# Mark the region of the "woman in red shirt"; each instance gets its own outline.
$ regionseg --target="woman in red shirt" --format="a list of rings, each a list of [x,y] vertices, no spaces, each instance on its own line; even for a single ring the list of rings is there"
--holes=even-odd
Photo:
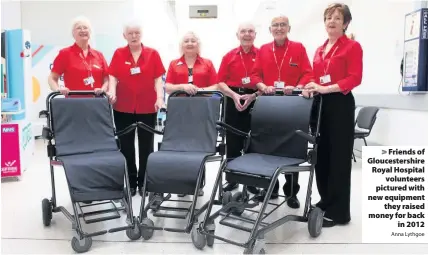
[[[346,224],[351,220],[350,209],[350,196],[352,160],[352,154],[354,141],[355,101],[351,90],[361,84],[363,69],[363,51],[361,45],[356,41],[350,39],[344,34],[352,18],[348,5],[340,4],[332,4],[324,11],[324,20],[328,38],[323,45],[318,48],[314,56],[313,67],[315,82],[308,83],[305,87],[310,93],[317,92],[316,100],[322,99],[322,108],[320,128],[320,137],[317,161],[315,170],[318,189],[321,200],[315,205],[325,211],[323,227],[331,227],[337,224]]]
[[[159,54],[155,49],[143,45],[141,41],[141,27],[137,22],[133,22],[126,25],[123,34],[128,43],[125,47],[118,48],[115,52],[109,67],[110,79],[109,89],[114,105],[114,114],[116,129],[122,130],[136,122],[142,122],[155,129],[157,111],[164,106],[163,95],[163,87],[162,76],[166,73]],[[131,132],[120,137],[121,147],[121,151],[126,158],[132,197],[135,196],[137,187],[141,196],[148,155],[154,151],[154,137],[153,133],[138,128],[139,168],[137,175],[137,169],[135,155],[135,133]]]
[[[200,41],[196,34],[192,32],[187,32],[180,43],[180,52],[182,56],[179,58],[170,62],[166,79],[166,92],[170,94],[175,91],[182,90],[190,94],[195,94],[199,89],[212,90],[217,90],[217,73],[211,60],[200,57]]]
[[[175,60],[171,61],[168,70],[165,87],[167,93],[171,93],[180,90],[185,91],[192,95],[196,94],[198,90],[217,90],[217,73],[211,60],[200,57],[200,41],[196,34],[192,32],[187,32],[180,43],[180,52],[182,56]],[[202,187],[199,191],[199,196],[204,195]],[[184,196],[183,194],[178,196]]]
[[[68,94],[70,90],[94,90],[97,95],[107,91],[108,87],[108,66],[102,53],[90,47],[89,42],[91,35],[91,26],[89,20],[80,16],[74,20],[72,27],[72,34],[76,42],[72,46],[62,49],[54,60],[52,69],[48,79],[48,83],[52,91],[60,91],[64,95]],[[61,75],[63,75],[64,81],[64,86],[60,86],[58,82]]]

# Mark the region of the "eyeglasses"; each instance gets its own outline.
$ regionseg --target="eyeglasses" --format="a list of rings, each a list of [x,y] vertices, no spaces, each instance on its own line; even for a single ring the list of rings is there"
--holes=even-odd
[[[256,32],[254,30],[250,29],[244,29],[240,30],[240,33],[243,34],[248,33],[249,34],[253,34]]]
[[[282,27],[286,27],[289,25],[287,23],[283,22],[281,23],[275,23],[271,25],[271,26],[275,28]]]

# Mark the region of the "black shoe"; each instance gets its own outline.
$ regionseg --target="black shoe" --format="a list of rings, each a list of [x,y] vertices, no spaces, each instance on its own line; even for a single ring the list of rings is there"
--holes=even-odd
[[[257,188],[253,186],[247,186],[247,191],[251,193],[256,195],[260,193],[260,190]]]
[[[143,190],[144,189],[140,188],[138,190],[139,195],[142,197],[143,195]]]
[[[287,199],[287,205],[291,208],[296,209],[300,208],[300,203],[297,197],[296,196],[292,196],[288,201]]]
[[[279,196],[279,181],[277,181],[272,192],[270,199],[277,199]],[[265,189],[259,193],[261,195],[257,196],[257,198],[258,201],[263,202],[265,198],[267,191],[267,189]]]
[[[231,191],[237,188],[238,188],[239,185],[236,183],[227,183],[223,186],[223,190],[224,192],[229,191]]]
[[[336,224],[336,222],[331,219],[324,217],[323,222],[322,228],[323,226],[323,228],[327,228],[334,227]]]
[[[136,195],[136,188],[131,188],[130,191],[132,197]]]

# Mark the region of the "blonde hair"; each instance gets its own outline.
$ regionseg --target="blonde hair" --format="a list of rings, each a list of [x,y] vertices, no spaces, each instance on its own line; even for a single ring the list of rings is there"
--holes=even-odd
[[[182,37],[179,44],[179,51],[180,55],[183,55],[183,46],[185,37],[190,35],[194,37],[196,39],[198,47],[198,51],[197,54],[200,55],[201,49],[201,44],[199,36],[194,32],[192,31],[187,31]]]

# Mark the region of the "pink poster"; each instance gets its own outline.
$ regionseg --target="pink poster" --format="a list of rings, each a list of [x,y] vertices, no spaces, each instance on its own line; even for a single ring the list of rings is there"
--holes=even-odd
[[[18,124],[2,124],[1,127],[1,177],[12,177],[21,175],[20,153],[19,134],[19,128]]]

